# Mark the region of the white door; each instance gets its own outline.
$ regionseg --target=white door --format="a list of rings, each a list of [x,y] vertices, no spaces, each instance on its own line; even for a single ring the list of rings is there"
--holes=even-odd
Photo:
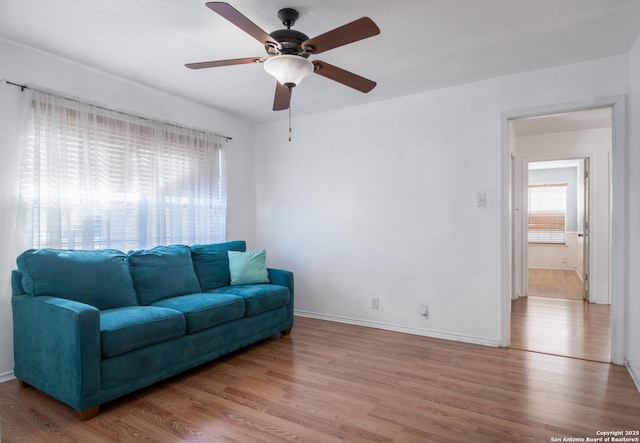
[[[583,298],[588,301],[590,301],[590,294],[589,267],[590,262],[589,257],[589,242],[590,236],[589,229],[590,217],[589,219],[590,209],[589,201],[590,203],[590,181],[589,158],[584,158],[584,182],[583,203],[582,232],[578,234],[579,242],[582,248],[581,261],[583,288]]]

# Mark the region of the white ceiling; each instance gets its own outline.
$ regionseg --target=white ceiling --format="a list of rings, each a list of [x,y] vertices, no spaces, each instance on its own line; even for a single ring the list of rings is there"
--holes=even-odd
[[[629,52],[640,31],[640,0],[364,0],[229,0],[232,5],[267,32],[282,28],[276,12],[285,6],[299,9],[300,17],[294,28],[312,37],[364,16],[372,18],[382,30],[380,35],[323,53],[315,57],[378,82],[378,86],[367,95],[317,75],[308,76],[294,91],[292,106],[294,115],[305,115],[348,107],[477,80]],[[254,39],[204,6],[205,0],[55,0],[0,0],[0,36],[36,48],[121,76],[227,112],[253,122],[263,122],[286,118],[286,112],[272,112],[275,80],[258,65],[241,65],[195,71],[184,67],[184,63],[265,55],[264,48]]]
[[[577,168],[582,160],[574,159],[569,160],[564,160],[546,161],[532,162],[528,162],[528,170],[532,170],[553,169],[574,167]]]
[[[526,136],[591,129],[604,128],[610,128],[612,125],[612,109],[608,107],[580,111],[531,117],[512,120],[511,123],[515,133],[518,136]]]

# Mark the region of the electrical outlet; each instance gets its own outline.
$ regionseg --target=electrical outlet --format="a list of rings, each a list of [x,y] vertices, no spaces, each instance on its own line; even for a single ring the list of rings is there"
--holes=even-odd
[[[371,308],[374,309],[378,309],[379,307],[379,299],[376,297],[375,297],[371,299]]]
[[[428,316],[428,305],[424,304],[422,304],[420,308],[420,315],[425,317],[426,319]]]

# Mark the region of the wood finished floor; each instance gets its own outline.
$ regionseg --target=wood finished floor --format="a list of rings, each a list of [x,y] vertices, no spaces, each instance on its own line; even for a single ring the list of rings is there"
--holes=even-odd
[[[527,294],[530,295],[579,300],[583,300],[583,284],[576,271],[564,269],[550,269],[528,268],[528,283]]]
[[[511,347],[519,349],[605,362],[609,362],[611,352],[610,321],[610,305],[585,303],[582,294],[583,289],[582,282],[574,270],[528,268],[528,297],[522,297],[512,303],[511,328]]]
[[[15,380],[0,384],[0,426],[2,442],[209,442],[397,442],[492,442],[550,442],[552,437],[595,437],[598,430],[636,430],[640,428],[640,397],[625,367],[518,350],[486,347],[298,317],[291,336],[273,338],[103,406],[98,417],[81,423],[70,408],[31,388],[21,389]]]
[[[604,362],[609,362],[611,353],[610,322],[610,305],[592,304],[582,300],[575,300],[531,296],[520,298],[512,302],[511,321],[511,348]]]

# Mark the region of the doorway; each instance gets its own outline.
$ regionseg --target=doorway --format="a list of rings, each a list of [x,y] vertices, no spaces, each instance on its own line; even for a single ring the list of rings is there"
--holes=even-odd
[[[607,362],[611,361],[611,277],[610,273],[611,227],[611,201],[612,107],[593,109],[509,120],[509,146],[512,159],[512,245],[512,302],[510,318],[511,347],[534,351]]]
[[[588,268],[589,258],[589,173],[589,157],[548,161],[529,161],[526,167],[527,177],[525,178],[527,198],[523,200],[527,220],[527,238],[523,245],[526,249],[526,295],[577,300],[589,300]]]

